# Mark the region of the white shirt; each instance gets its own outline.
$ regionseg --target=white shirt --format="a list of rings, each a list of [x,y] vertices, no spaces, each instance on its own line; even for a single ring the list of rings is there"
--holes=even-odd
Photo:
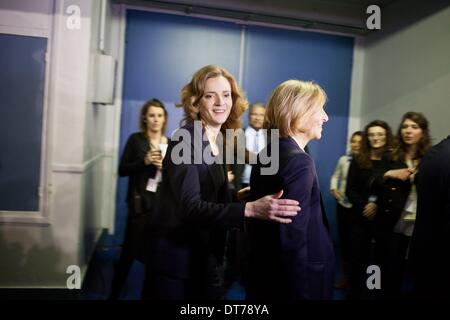
[[[343,199],[339,200],[338,203],[343,206],[347,208],[351,208],[352,204],[348,200],[346,196],[346,186],[348,173],[350,164],[352,160],[352,157],[348,155],[345,155],[340,157],[338,161],[330,182],[330,190],[336,190],[340,192],[344,196]]]
[[[400,218],[395,227],[394,232],[403,234],[407,236],[411,237],[414,229],[416,217],[417,207],[417,193],[415,184],[413,183],[415,175],[411,175],[410,178],[412,185],[411,190]],[[407,159],[406,163],[410,169],[416,167],[418,163]]]
[[[266,145],[266,138],[262,130],[256,130],[252,127],[248,127],[245,131],[245,145],[247,150],[256,154],[258,154]],[[251,165],[245,165],[245,168],[241,178],[241,182],[244,183],[249,184],[250,182],[251,169]]]

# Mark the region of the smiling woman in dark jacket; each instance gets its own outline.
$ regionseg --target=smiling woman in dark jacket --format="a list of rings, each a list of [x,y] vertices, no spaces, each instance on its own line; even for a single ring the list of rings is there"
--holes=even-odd
[[[366,283],[367,275],[366,270],[370,263],[370,255],[372,247],[372,240],[375,236],[375,226],[374,219],[376,219],[378,209],[377,204],[378,196],[380,191],[376,182],[387,171],[388,167],[389,152],[392,146],[393,138],[390,127],[386,122],[379,120],[375,120],[367,124],[363,132],[363,137],[359,154],[351,162],[348,173],[346,194],[349,200],[353,205],[350,242],[351,243],[350,258],[350,271],[348,295],[348,299],[364,299],[368,293]]]
[[[210,65],[197,71],[190,82],[181,91],[181,105],[184,109],[186,124],[173,135],[163,165],[163,174],[157,209],[154,212],[153,224],[155,235],[151,250],[148,266],[152,270],[149,281],[152,285],[150,299],[219,299],[223,297],[221,272],[224,252],[226,231],[230,228],[244,228],[245,218],[254,218],[272,220],[278,223],[289,223],[299,209],[297,200],[279,199],[282,193],[266,196],[254,201],[245,203],[230,203],[231,199],[228,188],[226,164],[223,157],[224,151],[220,142],[222,136],[226,129],[234,130],[240,127],[240,117],[247,105],[234,77],[221,67]]]
[[[294,80],[288,80],[279,85],[272,94],[268,103],[265,124],[266,129],[279,129],[279,155],[280,164],[278,172],[272,175],[265,175],[262,170],[267,165],[263,165],[260,156],[251,173],[251,196],[257,198],[270,194],[282,189],[285,197],[296,200],[301,204],[302,210],[293,220],[291,224],[282,225],[268,221],[252,221],[248,223],[248,237],[250,241],[250,253],[249,262],[251,271],[248,277],[248,299],[279,299],[286,300],[309,299],[332,299],[334,275],[334,252],[327,225],[326,215],[321,204],[321,196],[314,161],[304,150],[310,140],[321,138],[323,123],[329,120],[323,108],[326,101],[326,94],[317,83]],[[270,144],[266,151],[274,150]]]

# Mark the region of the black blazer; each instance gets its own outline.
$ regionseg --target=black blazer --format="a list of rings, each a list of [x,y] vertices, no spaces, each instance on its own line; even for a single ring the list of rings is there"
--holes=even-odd
[[[378,231],[392,232],[402,213],[411,190],[412,185],[409,179],[405,181],[397,179],[383,179],[384,174],[382,171],[374,182],[377,186],[378,194],[377,206],[378,205],[377,213],[375,217],[375,223]],[[391,160],[387,162],[386,171],[398,169],[407,168],[407,166],[404,162]]]
[[[153,213],[151,225],[153,238],[151,249],[151,255],[148,266],[159,272],[178,278],[193,279],[200,279],[222,262],[225,247],[226,229],[231,228],[243,228],[245,203],[230,203],[231,197],[228,188],[226,169],[225,164],[206,164],[204,160],[197,164],[194,163],[194,153],[203,154],[209,143],[208,141],[194,142],[194,136],[203,137],[204,131],[194,133],[194,126],[189,124],[179,129],[185,133],[179,142],[172,140],[169,144],[166,156],[163,162],[163,170],[162,181],[157,196],[157,206]],[[176,164],[178,156],[187,156],[181,164]]]
[[[322,206],[319,184],[314,163],[311,157],[300,149],[292,138],[280,138],[279,143],[279,154],[280,164],[278,172],[274,175],[261,175],[261,162],[253,166],[251,177],[251,192],[254,199],[284,190],[282,198],[295,199],[299,202],[302,209],[293,219],[291,224],[281,224],[269,221],[249,220],[247,225],[248,237],[251,243],[248,294],[249,299],[332,299],[334,271],[334,252],[330,236],[326,224],[326,216]]]
[[[372,164],[372,168],[362,168],[354,157],[351,161],[347,178],[346,194],[350,202],[353,206],[352,212],[354,216],[353,222],[357,223],[369,223],[370,221],[362,216],[363,209],[369,201],[369,196],[374,195],[378,197],[380,192],[379,186],[382,184],[380,182],[376,183],[376,180],[383,176],[388,167],[388,154],[382,156],[382,160],[371,160]]]
[[[128,139],[121,157],[119,167],[119,176],[123,177],[128,176],[128,186],[126,200],[132,212],[137,211],[135,210],[134,193],[136,192],[141,196],[143,208],[142,209],[148,212],[151,208],[153,198],[153,194],[147,191],[146,188],[148,179],[155,177],[157,171],[157,167],[153,165],[145,165],[144,160],[146,155],[150,149],[150,146],[148,140],[142,132],[137,132],[130,135]]]

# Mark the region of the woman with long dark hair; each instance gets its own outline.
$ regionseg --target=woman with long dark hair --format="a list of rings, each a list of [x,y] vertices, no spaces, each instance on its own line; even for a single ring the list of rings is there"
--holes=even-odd
[[[390,127],[386,122],[380,120],[376,120],[369,123],[364,129],[360,152],[351,162],[348,174],[346,194],[350,202],[353,206],[352,215],[350,243],[351,241],[350,256],[350,271],[348,297],[350,299],[358,299],[365,298],[366,280],[367,276],[366,269],[370,265],[371,257],[372,241],[374,238],[374,219],[377,213],[377,199],[379,191],[376,187],[375,180],[387,170],[387,162],[389,158],[389,153],[392,148],[393,138]]]
[[[164,104],[157,99],[151,99],[143,105],[140,112],[139,123],[140,131],[130,135],[124,149],[119,166],[119,176],[128,178],[128,187],[126,199],[128,212],[125,229],[125,233],[120,256],[116,266],[110,295],[110,299],[118,299],[121,292],[134,259],[141,259],[141,249],[144,241],[143,232],[146,221],[155,203],[155,195],[160,181],[163,156],[168,140],[164,135],[168,116]]]
[[[417,204],[417,195],[415,183],[415,178],[421,160],[429,149],[431,145],[427,119],[421,113],[413,112],[407,112],[403,116],[397,132],[396,144],[389,162],[388,169],[383,176],[380,195],[378,200],[379,210],[376,221],[377,240],[376,244],[378,253],[381,258],[379,262],[383,275],[382,280],[383,298],[397,298],[401,296],[401,287],[407,267],[408,250],[414,228]]]

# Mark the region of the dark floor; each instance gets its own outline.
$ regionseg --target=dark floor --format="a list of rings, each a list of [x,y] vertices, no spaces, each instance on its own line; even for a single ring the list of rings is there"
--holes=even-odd
[[[109,294],[114,270],[114,266],[120,254],[120,246],[114,245],[115,239],[111,236],[103,234],[90,262],[81,290],[55,289],[0,289],[0,300],[102,300],[106,300]],[[142,287],[144,276],[144,265],[136,260],[130,271],[124,288],[120,297],[121,300],[140,300],[140,294]],[[245,290],[237,281],[231,285],[229,290],[226,295],[227,300],[245,300]],[[345,296],[344,290],[335,290],[335,300],[343,300]],[[340,278],[341,274],[340,268],[336,269],[336,278]]]
[[[81,293],[81,298],[88,300],[100,300],[107,299],[113,275],[114,264],[117,260],[120,253],[120,247],[110,246],[111,241],[108,236],[104,236],[99,243],[88,269]],[[133,265],[128,276],[127,281],[121,296],[121,300],[139,300],[143,282],[144,274],[144,267],[142,263],[136,261]],[[238,282],[234,282],[231,286],[226,295],[226,299],[231,300],[245,300],[245,290]],[[335,289],[334,300],[342,300],[346,297],[344,290],[339,290]],[[340,267],[337,266],[336,273],[336,278],[340,280],[341,274]]]

